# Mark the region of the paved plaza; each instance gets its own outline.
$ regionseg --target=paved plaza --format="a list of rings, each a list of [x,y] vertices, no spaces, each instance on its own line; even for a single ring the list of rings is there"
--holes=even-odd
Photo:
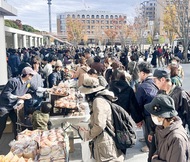
[[[132,148],[127,150],[126,157],[126,162],[146,162],[147,157],[147,153],[143,153],[139,150],[146,144],[143,142],[141,142],[137,141],[137,144]],[[70,162],[81,162],[82,160],[82,155],[81,140],[79,139],[75,139],[74,142],[74,152],[72,153],[70,153]],[[11,139],[13,139],[13,134],[4,134],[1,140],[0,141],[0,154],[6,154],[8,153],[10,149],[8,145]],[[182,64],[183,67],[185,72],[185,78],[183,82],[183,87],[188,91],[190,91],[190,87],[189,83],[190,77],[190,64]],[[142,129],[137,129],[137,133],[138,139],[143,137],[143,134]]]

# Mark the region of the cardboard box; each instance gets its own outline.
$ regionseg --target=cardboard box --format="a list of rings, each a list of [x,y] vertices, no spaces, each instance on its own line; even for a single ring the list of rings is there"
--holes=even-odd
[[[11,118],[8,118],[6,123],[6,127],[3,133],[12,133],[13,132],[12,123],[10,119]]]

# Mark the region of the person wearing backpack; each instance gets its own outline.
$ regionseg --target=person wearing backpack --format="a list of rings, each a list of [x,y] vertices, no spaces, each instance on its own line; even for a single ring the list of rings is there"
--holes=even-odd
[[[145,109],[151,114],[151,117],[154,123],[157,125],[155,133],[156,141],[156,151],[152,157],[152,158],[151,162],[188,162],[189,160],[189,142],[188,137],[186,131],[182,125],[182,123],[181,119],[177,116],[178,112],[175,109],[175,105],[174,101],[170,96],[162,94],[158,94],[151,102],[151,103],[145,105]]]
[[[92,155],[96,161],[97,162],[109,161],[110,162],[123,162],[124,160],[124,155],[121,150],[117,149],[116,144],[112,136],[106,131],[106,127],[109,127],[111,132],[114,133],[114,125],[113,121],[111,105],[108,102],[104,97],[108,98],[110,100],[114,100],[115,98],[114,94],[110,91],[99,85],[99,80],[96,78],[92,77],[88,76],[90,77],[85,77],[83,83],[81,87],[79,87],[79,91],[81,91],[81,93],[84,93],[89,104],[91,110],[90,114],[91,114],[89,126],[89,130],[85,130],[81,128],[82,133],[83,132],[85,141],[91,140],[91,151]]]
[[[143,112],[139,111],[139,106],[137,101],[135,95],[133,88],[130,86],[126,80],[125,75],[123,70],[116,70],[115,73],[112,74],[111,80],[112,80],[109,86],[109,90],[115,93],[114,94],[118,99],[114,102],[117,104],[121,106],[127,113],[131,115],[132,119],[134,120],[138,127],[141,127],[142,125],[143,118],[142,113]]]

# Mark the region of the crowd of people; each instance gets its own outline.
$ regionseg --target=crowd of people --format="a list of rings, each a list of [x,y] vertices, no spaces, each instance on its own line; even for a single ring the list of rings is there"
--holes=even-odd
[[[47,88],[51,88],[58,85],[61,81],[65,81],[71,79],[77,80],[77,88],[84,94],[89,104],[91,117],[88,130],[80,128],[84,135],[84,140],[90,140],[94,143],[92,154],[94,159],[98,162],[107,161],[120,162],[124,161],[124,154],[117,148],[113,139],[105,130],[108,124],[111,129],[114,133],[114,126],[111,108],[106,99],[119,105],[130,115],[138,127],[143,129],[144,137],[141,141],[144,139],[146,144],[141,150],[144,152],[149,152],[147,162],[187,162],[189,159],[189,148],[187,131],[185,129],[186,125],[190,130],[190,99],[188,94],[182,87],[184,76],[184,72],[180,62],[181,58],[165,49],[160,46],[154,48],[153,53],[149,48],[143,55],[144,60],[140,61],[141,54],[136,46],[126,47],[120,49],[116,46],[108,48],[107,46],[102,52],[99,47],[95,48],[76,48],[70,47],[59,49],[54,47],[48,48],[41,47],[37,48],[33,47],[28,49],[25,48],[16,50],[12,49],[7,50],[7,66],[9,80],[3,89],[0,96],[0,135],[0,139],[6,126],[7,117],[9,116],[13,124],[15,139],[17,134],[16,127],[17,116],[14,107],[20,100],[24,100],[24,116],[26,118],[32,114],[32,122],[34,129],[48,129],[49,118],[48,113],[52,106],[43,102],[43,94],[38,95],[39,89]],[[151,63],[148,62],[148,57],[151,57]],[[36,118],[36,114],[40,114],[40,118]],[[165,67],[161,69],[156,67]],[[44,123],[39,126],[38,123]]]

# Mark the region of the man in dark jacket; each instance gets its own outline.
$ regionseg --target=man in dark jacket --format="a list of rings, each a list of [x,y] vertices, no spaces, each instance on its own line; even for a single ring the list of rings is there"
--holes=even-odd
[[[143,62],[138,65],[139,71],[139,78],[141,82],[141,83],[138,87],[136,93],[136,97],[140,107],[140,111],[144,112],[143,113],[144,119],[144,125],[143,123],[144,129],[144,135],[145,141],[148,147],[148,149],[145,147],[144,146],[141,150],[144,152],[147,152],[148,150],[149,148],[149,154],[152,155],[151,143],[149,141],[148,137],[149,135],[154,133],[155,127],[155,125],[152,120],[150,114],[145,110],[144,105],[151,102],[153,98],[157,95],[158,89],[154,83],[153,79],[151,78],[152,76],[152,71],[151,66],[150,64],[146,62]],[[148,161],[151,161],[151,156],[149,156]]]
[[[16,138],[17,134],[16,128],[17,116],[14,109],[14,106],[17,104],[18,100],[23,100],[30,99],[31,97],[31,95],[25,93],[27,92],[29,87],[30,87],[30,83],[28,81],[32,79],[33,75],[35,75],[36,74],[31,67],[25,67],[22,72],[22,76],[11,78],[5,86],[2,91],[0,95],[0,135],[0,139],[6,126],[6,122],[8,117],[9,116],[12,122],[13,126],[14,137]]]

